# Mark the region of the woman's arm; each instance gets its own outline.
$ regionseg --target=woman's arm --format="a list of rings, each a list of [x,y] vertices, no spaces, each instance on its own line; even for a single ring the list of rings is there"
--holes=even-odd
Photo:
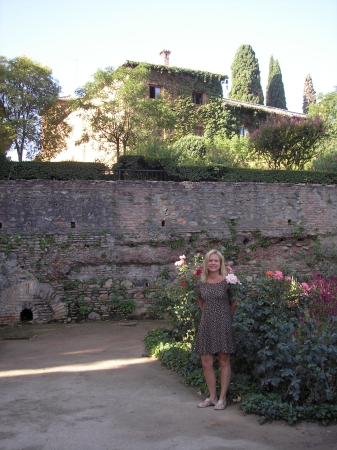
[[[237,306],[237,301],[236,301],[230,304],[230,312],[231,316],[233,316],[236,308]]]

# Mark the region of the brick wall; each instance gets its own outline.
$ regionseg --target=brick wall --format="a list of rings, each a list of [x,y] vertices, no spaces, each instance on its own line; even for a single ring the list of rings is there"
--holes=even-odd
[[[80,306],[86,305],[103,318],[108,318],[110,302],[118,283],[123,283],[127,298],[136,300],[136,314],[144,314],[150,303],[155,277],[164,266],[173,269],[173,263],[183,253],[190,255],[208,250],[211,241],[232,239],[231,226],[235,225],[238,241],[242,246],[245,258],[236,262],[251,268],[258,264],[273,266],[284,262],[303,273],[308,270],[299,252],[309,252],[312,241],[318,236],[333,243],[337,220],[337,186],[254,183],[195,183],[153,182],[57,181],[0,181],[0,324],[18,323],[23,309],[32,310],[34,321],[73,320],[80,317]],[[269,238],[272,245],[263,252],[252,252],[250,248],[256,238],[256,229],[262,237]]]

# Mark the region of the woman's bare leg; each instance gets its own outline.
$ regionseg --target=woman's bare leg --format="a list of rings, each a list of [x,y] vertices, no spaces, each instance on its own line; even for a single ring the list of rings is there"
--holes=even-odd
[[[225,401],[226,399],[227,391],[230,383],[231,375],[230,354],[218,353],[218,355],[220,370],[221,376],[220,374],[221,389],[219,399]]]
[[[216,376],[215,374],[213,365],[214,357],[213,355],[201,355],[201,359],[204,375],[209,392],[209,398],[213,401],[217,401],[216,384]]]

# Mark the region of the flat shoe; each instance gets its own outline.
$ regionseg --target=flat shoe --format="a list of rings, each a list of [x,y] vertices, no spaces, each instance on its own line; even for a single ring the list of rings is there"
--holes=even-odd
[[[203,402],[197,405],[198,408],[203,408],[211,406],[213,406],[217,403],[209,398],[206,398]]]
[[[219,401],[215,404],[214,409],[215,410],[224,410],[227,404],[227,401],[225,400],[217,400]]]

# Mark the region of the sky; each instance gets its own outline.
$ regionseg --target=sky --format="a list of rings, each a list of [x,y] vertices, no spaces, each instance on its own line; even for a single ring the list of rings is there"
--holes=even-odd
[[[288,111],[302,112],[303,90],[306,74],[311,75],[316,92],[329,93],[337,87],[337,0],[19,0],[0,0],[0,55],[10,59],[24,55],[52,69],[53,77],[58,80],[62,88],[62,95],[74,95],[75,89],[90,81],[97,69],[111,66],[116,68],[127,60],[160,64],[162,60],[159,54],[163,49],[171,50],[170,65],[178,67],[212,72],[231,76],[231,66],[238,48],[243,44],[251,44],[259,63],[262,87],[265,95],[271,55],[279,61],[285,90]]]

